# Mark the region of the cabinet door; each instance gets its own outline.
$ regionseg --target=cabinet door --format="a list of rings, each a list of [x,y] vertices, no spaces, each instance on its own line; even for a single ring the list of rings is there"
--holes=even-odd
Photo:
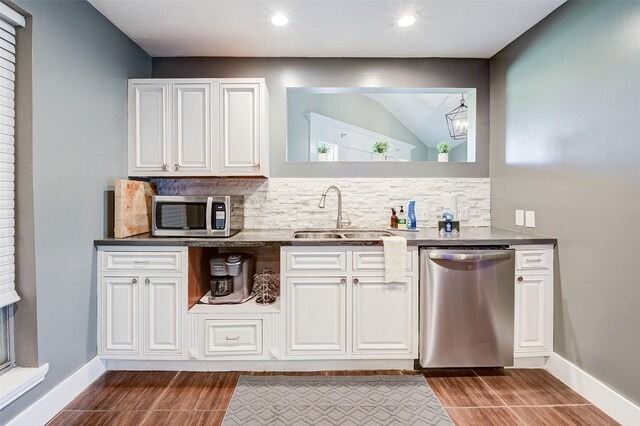
[[[174,162],[171,166],[173,174],[210,174],[212,170],[211,163],[211,83],[175,83],[173,87],[173,102]]]
[[[414,335],[417,335],[416,326],[417,320],[414,305],[416,298],[414,294],[415,285],[412,277],[407,276],[407,283],[401,283],[385,284],[384,277],[360,277],[353,277],[353,353],[377,353],[412,354],[414,345]]]
[[[263,175],[260,171],[261,149],[260,151],[261,124],[266,125],[266,123],[261,123],[260,98],[260,83],[220,83],[220,174],[225,175]]]
[[[173,355],[178,355],[182,353],[182,306],[181,293],[182,281],[181,277],[145,277],[144,282],[144,351],[146,355],[162,354]]]
[[[515,356],[537,356],[548,355],[549,345],[551,337],[547,331],[548,327],[547,320],[549,313],[548,299],[549,275],[545,274],[528,274],[518,275],[516,280],[515,303]]]
[[[169,135],[169,85],[165,83],[131,83],[129,91],[129,175],[136,176],[163,175],[168,172],[168,164],[170,160],[168,151]]]
[[[135,276],[127,277],[103,277],[102,282],[102,301],[101,354],[139,354],[139,325],[138,321],[139,315],[139,277]]]
[[[290,277],[286,279],[287,293],[287,352],[291,354],[346,354],[346,329],[345,325],[346,313],[346,277]]]

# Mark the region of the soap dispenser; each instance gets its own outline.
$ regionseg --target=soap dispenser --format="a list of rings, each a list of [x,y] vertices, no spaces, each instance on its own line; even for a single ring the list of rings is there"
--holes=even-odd
[[[401,230],[406,230],[407,228],[407,217],[403,209],[403,206],[400,206],[400,210],[398,214],[398,229]]]
[[[392,214],[390,218],[390,228],[395,229],[399,228],[398,227],[398,217],[396,214],[396,210],[393,208],[391,208]]]

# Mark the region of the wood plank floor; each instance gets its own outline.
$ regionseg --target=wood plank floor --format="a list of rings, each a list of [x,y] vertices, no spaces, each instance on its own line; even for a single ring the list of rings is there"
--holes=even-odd
[[[612,419],[543,369],[481,369],[476,370],[382,371],[350,371],[241,373],[237,372],[165,372],[111,371],[105,373],[50,421],[48,425],[147,425],[151,426],[172,425],[221,425],[240,374],[271,375],[322,375],[423,374],[456,425],[616,425]]]

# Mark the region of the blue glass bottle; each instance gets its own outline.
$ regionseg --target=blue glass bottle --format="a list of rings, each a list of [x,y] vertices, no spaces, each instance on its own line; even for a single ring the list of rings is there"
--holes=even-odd
[[[417,222],[415,212],[415,200],[410,200],[408,206],[408,212],[407,229],[411,229],[413,230],[417,229]]]

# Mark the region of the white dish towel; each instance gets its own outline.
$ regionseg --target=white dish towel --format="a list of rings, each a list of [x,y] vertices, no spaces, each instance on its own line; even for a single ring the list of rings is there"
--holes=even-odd
[[[404,237],[396,236],[391,236],[389,237],[382,237],[384,250],[385,272],[385,283],[406,283],[406,262],[407,242]]]

